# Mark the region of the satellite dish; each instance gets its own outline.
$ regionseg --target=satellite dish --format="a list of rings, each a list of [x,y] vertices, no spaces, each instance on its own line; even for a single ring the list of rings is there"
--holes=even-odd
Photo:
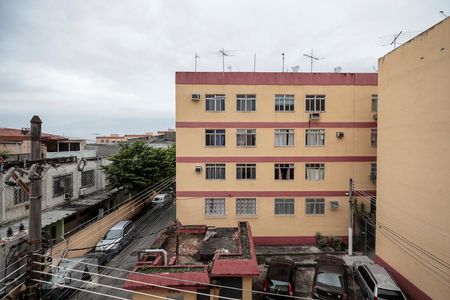
[[[339,67],[335,67],[334,70],[335,73],[340,73],[342,71],[342,67],[338,66]]]
[[[295,65],[297,66],[292,67],[292,71],[296,73],[297,72],[300,70],[300,66],[299,65]]]

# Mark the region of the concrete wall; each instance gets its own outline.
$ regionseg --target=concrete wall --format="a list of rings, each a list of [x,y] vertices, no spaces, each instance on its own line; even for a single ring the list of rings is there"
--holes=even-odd
[[[347,236],[348,202],[345,193],[348,189],[349,178],[353,178],[357,184],[367,190],[375,190],[375,185],[369,180],[370,164],[376,161],[376,148],[371,146],[371,128],[376,128],[371,109],[371,96],[378,93],[376,82],[368,85],[334,84],[301,85],[240,83],[232,84],[198,84],[184,83],[176,85],[177,157],[177,218],[184,224],[204,223],[217,226],[234,226],[236,219],[250,221],[256,241],[284,238],[285,242],[311,241],[318,230],[324,235]],[[326,111],[322,113],[318,122],[309,123],[309,114],[305,110],[305,98],[307,94],[326,95]],[[256,198],[257,215],[245,218],[235,216],[235,201],[237,197]],[[226,198],[226,215],[221,217],[205,217],[205,198],[212,197]],[[205,147],[205,129],[226,129],[226,147]],[[305,197],[326,198],[325,215],[315,216],[306,216],[304,202]],[[256,147],[236,147],[236,132],[238,128],[256,129]],[[307,128],[325,128],[325,146],[305,147],[305,132]],[[274,215],[274,198],[295,198],[295,214],[288,216]],[[282,181],[274,179],[274,163],[295,163],[295,180]],[[205,112],[205,94],[225,94],[225,112]],[[256,94],[256,112],[236,112],[236,94]],[[275,112],[275,94],[295,94],[295,112]],[[226,163],[226,180],[205,180],[205,163],[221,163]],[[325,179],[318,181],[305,180],[305,163],[307,162],[325,163]],[[275,128],[295,130],[295,145],[290,147],[275,146]],[[256,180],[236,180],[236,163],[256,163]],[[329,207],[330,200],[340,200],[340,208],[332,211]],[[285,78],[304,75],[272,73]],[[192,94],[201,94],[201,101],[191,101]],[[202,172],[196,174],[194,166],[202,166]],[[338,139],[335,132],[344,132],[344,138]],[[208,73],[198,73],[198,78],[208,77]],[[324,77],[329,74],[317,74]]]
[[[450,84],[450,19],[448,18],[385,56],[379,60],[379,104],[377,214],[377,221],[384,226],[377,230],[376,253],[379,262],[388,267],[402,286],[412,299],[448,299],[450,292],[450,266],[450,187],[449,183],[450,167]],[[406,240],[423,249],[419,250],[404,240]],[[398,235],[391,234],[390,229]]]

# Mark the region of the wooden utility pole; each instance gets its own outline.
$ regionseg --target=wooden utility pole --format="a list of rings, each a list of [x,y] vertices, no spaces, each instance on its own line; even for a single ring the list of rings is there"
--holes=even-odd
[[[39,294],[38,283],[32,280],[39,278],[40,274],[32,271],[40,270],[40,266],[33,263],[41,261],[39,250],[41,250],[42,236],[41,202],[41,181],[40,176],[31,176],[29,201],[30,205],[29,220],[29,245],[31,254],[30,259],[31,263],[29,267],[28,299],[39,299]],[[30,127],[31,135],[31,161],[37,161],[41,159],[41,126],[42,122],[38,115],[34,115],[30,121],[31,125]]]

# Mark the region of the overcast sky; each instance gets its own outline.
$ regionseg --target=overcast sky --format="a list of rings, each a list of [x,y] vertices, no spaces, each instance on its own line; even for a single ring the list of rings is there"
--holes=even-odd
[[[334,67],[341,66],[343,72],[373,72],[377,65],[377,59],[393,48],[389,44],[395,32],[405,31],[398,41],[403,42],[443,19],[440,10],[450,15],[450,1],[396,0],[371,1],[351,0],[312,1],[214,0],[193,1],[189,0],[131,1],[29,1],[1,0],[0,5],[0,127],[25,128],[34,113],[40,115],[46,132],[90,139],[95,138],[94,134],[127,133],[139,133],[174,127],[175,118],[174,79],[175,71],[193,71],[195,51],[199,54],[198,71],[222,71],[222,61],[217,50],[223,48],[235,55],[225,58],[232,71],[253,71],[253,55],[257,54],[256,71],[281,71],[281,53],[286,52],[286,68],[299,65],[301,71],[309,71],[309,60],[301,55],[314,49],[314,55],[322,59],[314,65],[314,70],[320,72],[332,71]]]

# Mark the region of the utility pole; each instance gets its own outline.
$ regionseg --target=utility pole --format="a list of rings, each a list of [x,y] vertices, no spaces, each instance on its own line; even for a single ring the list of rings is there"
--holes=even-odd
[[[31,176],[30,186],[31,184],[29,201],[30,205],[29,220],[29,248],[31,256],[30,257],[28,291],[28,299],[39,299],[39,294],[38,283],[32,280],[40,277],[39,273],[34,272],[35,270],[39,270],[41,267],[33,262],[41,262],[39,250],[41,250],[42,236],[41,202],[41,180],[39,176]],[[41,159],[41,126],[42,122],[38,115],[34,115],[30,121],[31,125],[30,127],[31,135],[31,161],[37,161]]]
[[[348,192],[349,198],[349,219],[348,238],[348,253],[350,256],[353,255],[353,181],[351,177],[349,180],[349,194]]]

